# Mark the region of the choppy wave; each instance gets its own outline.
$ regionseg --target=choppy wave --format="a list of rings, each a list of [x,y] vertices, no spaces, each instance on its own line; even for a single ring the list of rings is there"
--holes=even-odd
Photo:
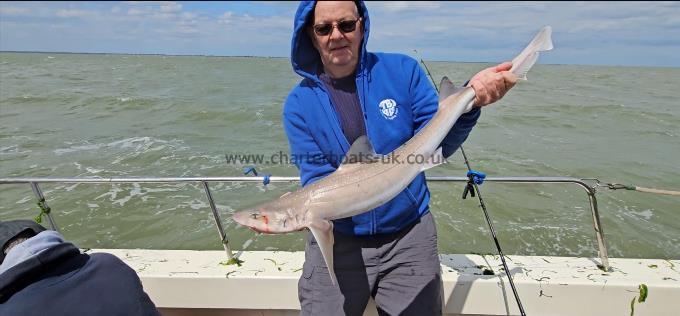
[[[170,140],[166,140],[145,136],[141,137],[131,137],[107,143],[80,145],[75,145],[71,144],[71,146],[67,148],[61,148],[53,150],[54,154],[59,155],[63,155],[69,153],[75,153],[85,151],[94,151],[102,149],[126,149],[130,151],[134,154],[145,153],[152,151],[157,151],[165,149],[168,146],[172,146],[176,148],[181,148],[182,141],[176,139]],[[68,141],[66,144],[70,144]]]
[[[242,176],[242,165],[226,165],[224,153],[275,153],[289,148],[281,123],[282,104],[291,87],[299,81],[286,59],[175,58],[165,59],[156,56],[80,55],[12,54],[0,53],[2,66],[0,97],[0,172],[5,176],[95,177],[124,176]],[[628,183],[680,187],[675,157],[679,157],[680,113],[676,104],[680,91],[671,83],[680,81],[680,70],[541,65],[534,79],[517,86],[500,102],[485,108],[478,124],[464,145],[474,167],[495,176],[593,176]],[[45,185],[43,189],[60,226],[84,246],[203,249],[220,246],[204,191],[197,185]],[[482,188],[507,253],[592,256],[595,246],[587,196],[572,187],[489,184]],[[679,249],[677,201],[667,198],[601,191],[598,196],[611,255],[626,257],[678,258]],[[461,187],[431,185],[431,207],[437,215],[442,252],[493,252],[486,225],[474,200],[460,201]],[[238,209],[276,197],[297,186],[232,183],[210,184],[232,243],[253,249],[302,250],[304,234],[253,237],[249,230],[236,226],[227,215]],[[15,186],[1,191],[0,218],[37,216],[35,200],[29,187]],[[436,78],[445,75],[464,77],[478,69],[480,64],[436,63],[432,70]],[[464,175],[461,153],[456,153],[452,163],[433,170],[431,174]],[[261,173],[290,176],[298,173],[293,165],[257,166]],[[254,85],[264,78],[268,78],[266,85]]]

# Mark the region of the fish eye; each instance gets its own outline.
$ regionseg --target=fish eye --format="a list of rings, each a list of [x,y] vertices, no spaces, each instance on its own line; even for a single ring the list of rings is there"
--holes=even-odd
[[[260,215],[257,213],[252,213],[251,216],[252,219],[258,219]]]

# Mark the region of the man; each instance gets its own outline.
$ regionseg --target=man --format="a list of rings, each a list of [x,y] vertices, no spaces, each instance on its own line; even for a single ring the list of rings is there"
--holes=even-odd
[[[351,1],[303,1],[296,12],[291,52],[292,67],[304,79],[290,93],[284,106],[283,119],[292,154],[300,171],[302,185],[306,186],[337,170],[350,145],[360,136],[366,134],[377,154],[387,154],[403,144],[424,127],[437,111],[438,97],[427,77],[414,59],[404,55],[366,52],[366,44],[369,33],[370,20],[364,3]],[[408,187],[391,201],[367,213],[334,221],[334,264],[339,287],[331,284],[327,268],[313,236],[309,234],[302,276],[299,282],[299,295],[303,315],[362,315],[370,296],[374,296],[380,314],[441,315],[441,283],[435,224],[428,207],[429,193],[422,172]],[[473,77],[469,83],[476,91],[475,109],[461,117],[441,144],[445,156],[450,156],[466,138],[480,115],[480,107],[497,101],[515,84],[516,78],[509,71],[511,64],[505,63],[482,71]]]
[[[57,232],[48,230],[32,221],[24,220],[0,222],[0,315],[160,315],[151,300],[143,290],[141,283],[135,272],[118,258],[110,254],[100,253],[89,255],[83,254],[72,244],[64,241],[63,236]]]

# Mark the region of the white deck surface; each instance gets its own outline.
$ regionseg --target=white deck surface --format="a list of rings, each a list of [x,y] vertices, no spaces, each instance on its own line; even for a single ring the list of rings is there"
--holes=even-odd
[[[89,252],[108,252],[116,255],[137,271],[147,292],[158,307],[167,315],[296,315],[299,311],[297,285],[304,259],[304,252],[283,252],[257,251],[240,253],[239,258],[244,261],[242,266],[224,265],[227,256],[221,251],[149,250],[125,249],[97,249]],[[640,296],[639,287],[643,283],[649,288],[646,302],[634,304],[635,315],[680,315],[680,260],[638,259],[609,258],[613,271],[605,272],[597,268],[598,259],[565,257],[508,256],[507,260],[527,315],[631,315],[631,300]],[[454,315],[519,315],[511,289],[501,269],[501,263],[497,256],[463,255],[441,255],[444,287],[444,313]],[[483,275],[484,268],[491,268],[497,275]],[[371,302],[366,315],[376,314]]]

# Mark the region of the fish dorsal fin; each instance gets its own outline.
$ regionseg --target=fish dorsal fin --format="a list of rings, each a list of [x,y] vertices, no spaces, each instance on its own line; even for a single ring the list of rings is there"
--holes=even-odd
[[[371,163],[375,161],[380,158],[375,152],[366,135],[362,135],[356,139],[345,156],[343,160],[342,165],[361,163]]]
[[[465,89],[465,87],[458,87],[457,89],[447,76],[444,76],[441,81],[440,83],[439,94],[439,102],[441,105],[441,102],[450,96],[459,92]]]

